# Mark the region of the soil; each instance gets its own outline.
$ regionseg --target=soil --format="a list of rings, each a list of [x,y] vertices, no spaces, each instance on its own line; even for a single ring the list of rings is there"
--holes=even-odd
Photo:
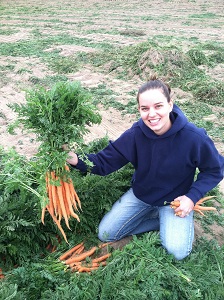
[[[9,45],[18,42],[29,41],[37,30],[46,35],[69,34],[74,37],[86,39],[95,44],[104,42],[119,46],[133,45],[153,37],[160,39],[160,43],[169,44],[170,39],[176,39],[177,43],[186,51],[194,41],[224,42],[224,26],[223,17],[224,5],[223,0],[210,1],[202,0],[193,1],[187,0],[173,0],[168,1],[158,0],[148,1],[99,0],[75,1],[37,1],[31,0],[27,1],[23,0],[12,1],[2,0],[0,6],[11,12],[10,18],[2,9],[1,16],[0,43]],[[42,79],[48,76],[58,75],[50,70],[47,65],[36,56],[8,56],[1,55],[0,60],[0,94],[1,112],[0,125],[1,143],[3,147],[8,148],[14,147],[21,154],[30,159],[36,152],[38,147],[33,136],[17,130],[16,135],[7,134],[7,127],[16,117],[7,104],[16,102],[22,104],[25,100],[25,90],[34,86],[32,78]],[[108,88],[112,89],[119,102],[124,103],[128,100],[130,91],[136,91],[142,83],[140,78],[136,77],[128,81],[118,79],[111,73],[107,75],[87,65],[85,69],[66,75],[71,81],[78,80],[85,86],[92,87],[106,83]],[[89,133],[86,137],[86,142],[108,135],[110,139],[115,139],[136,120],[136,115],[124,115],[119,111],[113,108],[105,108],[101,105],[99,109],[102,116],[102,123],[97,126],[92,126]],[[97,47],[61,44],[60,43],[44,50],[49,53],[58,50],[62,57],[71,57],[78,52],[90,52],[99,51]],[[205,234],[210,238],[214,235],[219,242],[223,243],[224,230],[221,226],[211,225],[210,234]],[[212,69],[206,69],[207,74],[219,80],[224,80],[223,73],[224,65],[220,64]],[[173,98],[182,101],[192,99],[192,95],[179,89],[173,89]],[[215,142],[220,152],[224,155],[224,145],[218,141]],[[204,232],[198,222],[196,228],[196,236]],[[219,186],[224,195],[224,180]],[[2,31],[11,29],[13,33],[2,34]],[[217,122],[216,112],[210,118]],[[32,14],[26,13],[26,9],[32,12]]]

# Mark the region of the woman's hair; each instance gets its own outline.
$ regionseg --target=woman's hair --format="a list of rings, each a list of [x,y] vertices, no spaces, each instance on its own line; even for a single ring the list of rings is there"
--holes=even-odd
[[[162,81],[163,80],[159,80],[154,74],[153,76],[151,76],[149,81],[145,83],[139,88],[137,96],[137,101],[139,104],[139,98],[140,94],[141,94],[148,90],[155,89],[160,89],[162,93],[163,93],[167,100],[167,102],[170,102],[171,98],[170,96],[171,90],[170,86]]]

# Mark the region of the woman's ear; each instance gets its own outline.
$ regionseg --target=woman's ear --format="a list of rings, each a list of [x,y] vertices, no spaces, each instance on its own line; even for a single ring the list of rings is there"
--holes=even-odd
[[[173,106],[174,104],[172,99],[171,98],[169,103],[170,107],[170,113],[173,109]]]

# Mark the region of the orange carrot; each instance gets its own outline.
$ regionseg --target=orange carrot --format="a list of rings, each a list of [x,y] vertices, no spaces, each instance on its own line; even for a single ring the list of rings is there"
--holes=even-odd
[[[72,196],[73,194],[81,210],[81,202],[78,196],[78,195],[75,190],[73,183],[71,179],[70,178],[68,183],[70,190]],[[69,172],[70,172],[70,170],[68,166],[69,165],[65,165],[65,169]]]
[[[194,210],[197,209],[205,211],[215,211],[218,210],[214,207],[209,207],[197,205],[195,205]]]
[[[114,242],[105,242],[107,243],[100,244],[98,247],[101,249],[113,243]]]
[[[65,195],[66,195],[68,205],[69,213],[80,222],[80,220],[78,216],[74,211],[72,207],[72,202],[71,204],[72,198],[72,194],[71,196],[69,186],[67,182],[64,182]]]
[[[64,237],[65,235],[64,231],[60,224],[63,217],[67,226],[70,230],[69,222],[69,218],[72,217],[76,219],[80,222],[79,216],[75,212],[73,209],[77,210],[77,202],[81,209],[81,203],[79,198],[75,190],[71,179],[66,177],[67,178],[61,178],[63,177],[58,178],[53,170],[46,172],[46,185],[47,193],[49,201],[47,205],[42,209],[41,214],[41,220],[44,225],[44,221],[46,210],[47,209],[56,224]],[[69,167],[65,164],[65,170],[69,172]],[[60,182],[60,185],[54,184],[54,180]],[[67,243],[67,238],[66,241]]]
[[[82,261],[88,257],[89,257],[94,254],[97,249],[97,247],[93,247],[89,250],[84,252],[77,256],[70,258],[72,259],[67,259],[65,262],[65,264],[69,265],[70,264],[74,262],[77,262]]]
[[[85,248],[83,244],[75,253],[75,255],[77,255],[81,254],[84,250]]]
[[[99,268],[101,266],[106,266],[106,261],[102,261],[104,262],[98,263],[97,262],[84,265],[83,265],[80,263],[74,263],[74,266],[71,267],[71,271],[77,271],[81,270],[82,273],[83,268],[89,268],[87,269],[91,268],[92,271],[94,267],[94,270]]]
[[[49,183],[49,184],[51,187],[52,197],[53,203],[55,214],[56,216],[58,213],[58,203],[57,196],[58,198],[57,193],[57,188],[56,186]],[[55,174],[53,170],[51,173],[51,176],[52,180],[55,180]]]
[[[99,268],[97,267],[78,267],[78,271],[79,273],[84,272],[90,272],[94,270],[97,270]]]
[[[68,218],[64,202],[62,189],[62,185],[58,186],[57,185],[57,189],[59,201],[62,212],[62,214],[65,220],[65,222],[68,228],[71,230],[69,225]],[[60,183],[61,185],[61,180]]]
[[[209,196],[202,198],[195,204],[197,205],[198,204],[202,204],[204,201],[209,200],[216,197],[217,196]]]
[[[173,201],[169,204],[172,206],[174,206],[179,207],[180,205],[180,201],[178,200],[174,201]]]
[[[46,207],[43,207],[42,209],[41,220],[44,225],[45,211],[46,213]]]
[[[62,260],[60,261],[64,260],[70,256],[82,246],[83,246],[84,242],[82,242],[73,247],[69,250],[63,254],[59,257],[59,260]]]
[[[79,255],[83,252],[85,248],[84,249],[84,245],[83,245],[68,258],[71,259],[78,256]],[[69,266],[71,267],[75,264],[80,263],[82,262],[72,262],[74,263],[70,263]]]
[[[66,164],[65,165],[65,170],[69,172],[70,172],[69,166]]]
[[[204,216],[206,215],[202,212],[200,212],[202,211],[198,209],[194,209],[194,210],[203,216]]]
[[[49,179],[49,172],[47,172],[46,177],[47,190],[48,192],[49,203],[48,206],[49,204],[49,208],[53,214],[54,211],[53,202],[52,194],[52,191]]]
[[[52,218],[56,224],[59,230],[61,231],[62,235],[67,243],[68,243],[68,241],[65,233],[63,229],[60,224],[60,223],[54,215],[54,213],[53,215],[48,205],[46,207],[50,214]]]
[[[111,256],[111,253],[107,253],[107,254],[101,256],[94,259],[92,259],[92,263],[98,262],[96,263],[101,262],[102,262]]]
[[[80,209],[82,210],[81,207],[81,202],[76,192],[73,184],[71,180],[68,184],[70,189],[71,194],[74,195],[75,199],[76,200],[78,204]]]
[[[180,216],[182,213],[182,211],[179,211],[175,213],[176,216]]]

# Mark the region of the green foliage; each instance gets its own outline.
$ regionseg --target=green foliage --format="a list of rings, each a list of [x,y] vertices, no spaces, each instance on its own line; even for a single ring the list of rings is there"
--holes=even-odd
[[[100,268],[91,274],[79,274],[62,271],[64,266],[58,262],[53,258],[47,258],[42,260],[36,261],[32,264],[24,264],[24,267],[15,269],[8,278],[8,286],[9,282],[12,290],[17,289],[18,296],[22,294],[25,299],[40,299],[45,300],[50,299],[54,300],[65,299],[89,300],[96,299],[114,300],[139,299],[148,299],[185,300],[189,299],[194,300],[198,299],[223,300],[223,276],[222,272],[224,265],[224,249],[219,247],[217,244],[203,240],[198,241],[192,254],[183,261],[177,261],[161,247],[159,237],[157,233],[147,233],[135,238],[121,250],[117,250],[113,252],[106,267]]]
[[[13,132],[14,127],[23,124],[23,129],[35,134],[37,141],[41,142],[37,156],[42,159],[38,161],[39,165],[43,164],[43,174],[46,174],[46,170],[52,169],[58,172],[63,169],[68,153],[62,150],[62,145],[75,143],[82,149],[83,137],[88,131],[87,125],[90,125],[100,123],[101,118],[95,107],[91,102],[91,94],[81,86],[79,82],[57,82],[50,90],[40,87],[34,90],[27,91],[25,104],[18,104],[16,103],[9,105],[18,115],[16,122],[9,127],[9,131]]]
[[[0,282],[0,299],[6,299],[12,295],[16,299],[47,300],[71,299],[84,300],[101,299],[114,300],[139,299],[194,300],[198,299],[223,300],[223,287],[224,249],[214,241],[201,240],[197,239],[191,255],[182,261],[177,261],[161,247],[158,232],[147,233],[134,237],[132,241],[121,250],[114,250],[107,266],[98,269],[91,274],[82,274],[70,273],[58,259],[59,255],[69,248],[64,241],[57,245],[55,235],[59,232],[48,215],[45,227],[40,222],[40,216],[39,205],[36,204],[37,196],[9,180],[5,176],[1,176],[1,217],[0,228],[1,232],[0,245],[0,254],[3,270],[6,276],[6,280]],[[111,206],[129,187],[133,169],[129,164],[124,169],[102,178],[88,174],[84,176],[75,170],[71,171],[79,195],[82,202],[83,210],[80,214],[81,223],[71,222],[72,231],[65,232],[72,246],[85,239],[87,247],[98,244],[97,235],[97,227],[102,216],[109,210]],[[23,179],[28,186],[35,187],[34,175],[35,165],[27,161],[12,150],[8,153],[1,151],[1,172],[18,175],[24,172]],[[90,152],[99,151],[107,145],[108,137],[95,141],[85,146],[84,150]],[[46,255],[45,246],[50,241],[58,246],[57,252]],[[16,264],[18,268],[12,268]]]
[[[10,268],[14,265],[19,265],[28,260],[31,260],[34,255],[40,255],[45,247],[43,247],[45,243],[47,244],[51,239],[55,241],[55,234],[54,225],[48,221],[46,224],[48,226],[45,232],[42,230],[43,226],[40,222],[40,207],[37,195],[39,194],[36,190],[37,186],[32,167],[25,159],[16,153],[13,149],[6,152],[1,149],[0,156],[0,233],[0,264],[3,269]]]
[[[58,57],[49,61],[49,65],[52,69],[53,70],[60,74],[65,74],[77,72],[80,67],[80,62],[76,57],[70,58],[72,57]]]
[[[36,134],[37,140],[42,142],[46,141],[53,147],[60,148],[62,144],[69,141],[73,142],[82,140],[82,136],[88,131],[86,127],[87,123],[89,125],[99,123],[101,119],[95,108],[91,103],[91,95],[83,88],[81,86],[79,82],[57,82],[49,91],[41,87],[38,89],[28,91],[26,97],[26,104],[18,104],[16,103],[9,106],[18,114],[18,122],[24,126],[24,128]]]
[[[206,56],[201,50],[195,49],[190,49],[187,53],[187,54],[192,60],[196,66],[205,65],[203,64],[207,65],[209,62],[209,61],[206,57]]]
[[[48,213],[45,219],[45,226],[41,225],[39,199],[45,202],[45,172],[49,165],[53,168],[65,160],[66,154],[59,149],[51,153],[49,143],[40,149],[39,155],[30,162],[12,150],[5,152],[0,150],[0,263],[6,276],[6,280],[0,280],[0,300],[16,299],[45,300],[73,299],[88,300],[125,300],[129,299],[184,300],[224,300],[223,272],[224,268],[224,248],[217,245],[215,241],[196,240],[192,253],[187,259],[177,262],[162,249],[157,233],[147,233],[137,237],[121,251],[114,251],[107,267],[101,268],[92,274],[69,273],[57,259],[60,254],[68,249],[68,245],[63,241],[59,244],[55,234],[60,234]],[[208,42],[200,43],[198,37],[181,38],[169,35],[153,35],[153,39],[145,42],[125,47],[124,45],[140,41],[145,31],[131,28],[132,22],[150,21],[163,22],[173,17],[167,13],[156,16],[138,16],[129,14],[129,6],[125,6],[127,14],[119,14],[120,4],[115,6],[117,10],[116,19],[123,18],[120,28],[111,31],[108,26],[95,26],[99,20],[103,21],[100,9],[105,6],[107,23],[111,16],[110,1],[104,5],[93,4],[83,20],[86,7],[75,2],[50,4],[46,2],[40,4],[24,3],[0,6],[0,10],[10,22],[3,22],[0,33],[6,35],[17,32],[25,25],[29,32],[29,36],[23,40],[0,43],[0,54],[8,57],[0,68],[2,80],[1,86],[8,84],[8,78],[15,79],[18,89],[24,77],[19,80],[20,69],[14,77],[8,72],[17,70],[17,57],[39,57],[55,74],[41,78],[34,76],[29,76],[28,85],[45,85],[46,89],[41,88],[27,93],[27,100],[31,101],[32,96],[38,101],[54,98],[67,92],[66,88],[56,94],[48,88],[56,82],[68,82],[67,74],[76,72],[81,67],[96,68],[93,72],[104,72],[111,79],[116,76],[125,81],[132,78],[143,81],[148,80],[150,73],[156,73],[170,83],[172,88],[177,87],[194,95],[194,101],[187,101],[179,104],[187,114],[188,118],[199,126],[204,127],[214,136],[223,141],[222,127],[214,122],[203,119],[214,112],[211,105],[223,106],[224,87],[223,83],[208,76],[200,66],[202,65],[208,69],[224,62],[223,46],[221,40],[214,42],[213,37]],[[85,239],[88,246],[98,243],[97,228],[100,220],[118,198],[129,188],[133,168],[129,165],[105,178],[88,174],[84,176],[75,170],[70,171],[82,204],[83,211],[79,213],[81,222],[71,221],[71,231],[66,232],[71,246]],[[106,106],[110,105],[126,113],[136,113],[136,98],[125,104],[117,103],[114,91],[107,88],[107,83],[88,90],[94,93],[94,99],[88,98],[85,89],[83,101],[91,104],[102,103]],[[42,143],[41,136],[46,143],[52,129],[42,112],[54,113],[63,131],[68,114],[61,117],[60,109],[56,109],[45,103],[47,107],[34,111],[36,125],[42,132],[35,132]],[[82,139],[84,132],[70,128],[67,133],[59,134],[55,141],[58,147],[71,139],[81,145],[83,151],[95,152],[103,148],[108,142],[106,138],[84,146]],[[216,19],[210,27],[215,26],[220,27],[221,15],[208,12],[208,6],[202,6],[203,14],[195,10],[195,14],[189,15],[190,22],[184,24],[194,26],[194,22]],[[72,57],[61,57],[59,45],[80,45],[97,49],[95,53],[78,53]],[[210,213],[206,219],[195,218],[208,230],[210,224],[224,225],[223,215]],[[50,242],[57,246],[57,252],[49,254],[44,247]],[[185,53],[177,47],[181,44],[196,44]],[[117,47],[114,37],[122,36],[122,47]],[[74,101],[69,96],[64,102],[71,104],[69,112],[73,110]],[[98,40],[95,35],[100,32],[108,34],[103,36]],[[109,34],[113,34],[113,45],[110,41]],[[134,3],[130,3],[130,8],[136,8]],[[75,11],[77,19],[71,18]],[[219,110],[220,121],[223,116]],[[69,34],[65,31],[69,25]],[[160,47],[155,41],[161,41]],[[16,29],[14,20],[18,21]],[[38,19],[38,30],[35,23]],[[142,22],[139,28],[144,28]],[[91,25],[91,30],[85,25]],[[84,34],[85,38],[77,35]],[[53,35],[49,36],[49,29]]]

